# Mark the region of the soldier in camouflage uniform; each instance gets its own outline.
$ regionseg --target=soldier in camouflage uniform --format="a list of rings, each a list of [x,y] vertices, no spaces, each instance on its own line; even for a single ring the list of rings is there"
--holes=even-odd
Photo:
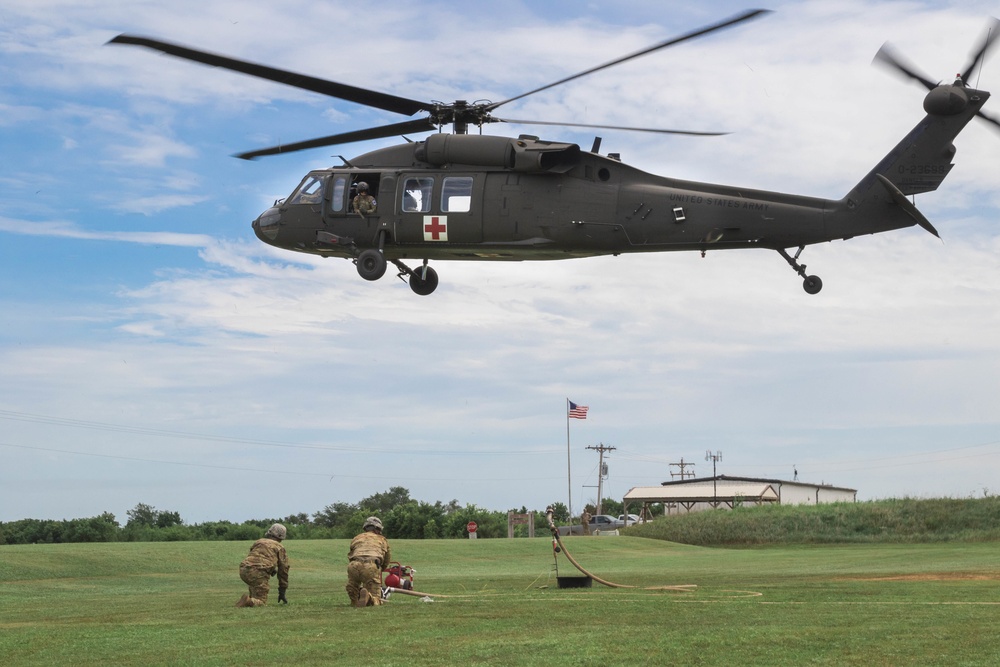
[[[351,542],[349,551],[348,580],[346,587],[352,606],[363,607],[382,604],[381,589],[381,571],[388,566],[391,559],[389,543],[382,534],[382,522],[376,517],[368,517],[363,524],[363,532],[355,537]]]
[[[236,604],[237,607],[253,607],[265,605],[268,597],[270,577],[277,574],[279,587],[279,601],[287,604],[286,591],[288,586],[289,562],[285,549],[281,543],[288,533],[282,524],[273,524],[265,534],[264,538],[257,540],[252,546],[249,554],[242,562],[239,569],[241,578],[249,587],[249,593],[245,593]]]
[[[358,194],[353,198],[353,211],[361,215],[366,216],[372,214],[376,211],[377,205],[375,198],[368,193],[368,184],[361,180],[357,185],[357,190]]]

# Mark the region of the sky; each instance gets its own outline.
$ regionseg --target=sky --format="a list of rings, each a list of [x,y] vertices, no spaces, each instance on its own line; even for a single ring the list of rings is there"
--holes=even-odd
[[[6,0],[0,14],[0,521],[88,517],[111,511],[121,521],[139,503],[179,513],[187,523],[310,514],[402,485],[416,499],[503,510],[597,501],[598,445],[610,446],[603,495],[619,499],[631,488],[669,481],[683,459],[699,478],[714,473],[706,452],[721,453],[717,473],[857,488],[859,500],[898,497],[980,497],[1000,490],[1000,131],[976,120],[956,139],[955,167],[940,189],[915,201],[943,236],[939,241],[918,227],[806,248],[801,259],[825,284],[814,297],[777,253],[763,250],[652,254],[533,263],[436,262],[441,286],[424,298],[393,276],[366,283],[348,260],[323,260],[270,248],[255,239],[249,223],[276,200],[287,196],[307,171],[403,140],[394,138],[245,161],[230,156],[241,151],[406,120],[401,116],[131,47],[105,45],[116,34],[129,32],[419,100],[502,100],[748,9],[729,1],[664,8],[659,0],[614,4],[576,1],[464,3],[353,2]],[[922,118],[923,89],[871,61],[886,40],[934,79],[950,80],[964,66],[996,4],[982,1],[809,0],[765,5],[775,12],[748,24],[641,58],[502,107],[506,117],[729,132],[709,139],[600,130],[602,149],[643,170],[665,176],[839,199]],[[529,133],[590,148],[596,131],[574,128],[491,125],[487,134]],[[1000,89],[1000,58],[988,59],[976,80],[981,89]],[[590,408],[587,420],[567,420],[567,399]]]

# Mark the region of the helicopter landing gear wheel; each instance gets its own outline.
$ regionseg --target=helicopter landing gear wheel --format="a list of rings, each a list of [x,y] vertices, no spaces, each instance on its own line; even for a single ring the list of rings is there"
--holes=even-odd
[[[434,269],[426,265],[414,271],[410,274],[409,283],[411,289],[416,295],[426,296],[432,294],[438,285],[438,275]]]
[[[393,264],[395,264],[399,271],[398,277],[402,280],[407,280],[404,276],[408,276],[408,283],[412,291],[416,294],[422,296],[426,296],[434,292],[438,285],[438,276],[436,271],[432,268],[428,266],[428,261],[424,260],[422,266],[416,270],[412,269],[398,259],[392,259]]]
[[[808,294],[813,295],[819,293],[822,288],[822,281],[818,276],[806,274],[806,265],[797,263],[797,260],[805,246],[800,246],[794,256],[790,256],[786,250],[782,248],[776,250],[803,279],[803,288]]]
[[[813,295],[818,293],[822,288],[822,281],[818,276],[812,275],[805,278],[803,282],[803,289],[809,294]]]
[[[357,269],[360,276],[366,280],[371,281],[380,279],[385,273],[387,266],[387,262],[384,256],[380,251],[373,249],[366,249],[360,253],[356,261]]]

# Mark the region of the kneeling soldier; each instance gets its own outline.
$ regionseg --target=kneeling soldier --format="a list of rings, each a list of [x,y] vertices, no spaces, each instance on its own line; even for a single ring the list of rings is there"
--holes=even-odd
[[[237,607],[253,607],[265,605],[268,597],[270,577],[277,574],[279,587],[279,601],[287,604],[286,591],[288,586],[289,562],[285,549],[281,543],[288,533],[282,524],[273,524],[265,534],[264,538],[257,540],[251,548],[249,554],[240,565],[240,577],[249,587],[249,593],[245,593],[236,604]]]
[[[382,534],[382,521],[376,517],[368,517],[363,524],[363,532],[351,540],[349,553],[348,580],[346,589],[352,605],[356,607],[363,607],[382,604],[381,589],[381,572],[391,560],[389,544]]]

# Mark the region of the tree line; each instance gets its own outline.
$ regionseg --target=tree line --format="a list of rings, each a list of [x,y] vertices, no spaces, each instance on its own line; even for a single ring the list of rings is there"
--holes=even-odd
[[[361,532],[365,518],[374,515],[382,520],[386,534],[396,539],[447,539],[468,537],[467,525],[471,522],[477,523],[477,535],[481,538],[508,537],[508,513],[480,508],[473,504],[462,505],[457,501],[428,503],[411,498],[408,489],[397,486],[354,503],[336,502],[311,515],[302,513],[280,518],[253,519],[238,523],[224,520],[190,524],[185,523],[178,512],[159,510],[142,502],[127,512],[127,521],[123,526],[110,511],[95,517],[64,520],[24,519],[0,524],[0,544],[66,543],[79,542],[123,542],[225,540],[251,540],[260,538],[272,523],[284,523],[290,539],[348,539]],[[536,535],[545,535],[546,518],[543,510],[528,510],[523,507],[510,510],[520,514],[533,513]],[[556,523],[567,523],[570,517],[565,503],[555,502],[553,506]],[[620,512],[621,504],[606,500],[604,513]],[[527,536],[527,526],[519,525],[515,527],[515,536]]]

